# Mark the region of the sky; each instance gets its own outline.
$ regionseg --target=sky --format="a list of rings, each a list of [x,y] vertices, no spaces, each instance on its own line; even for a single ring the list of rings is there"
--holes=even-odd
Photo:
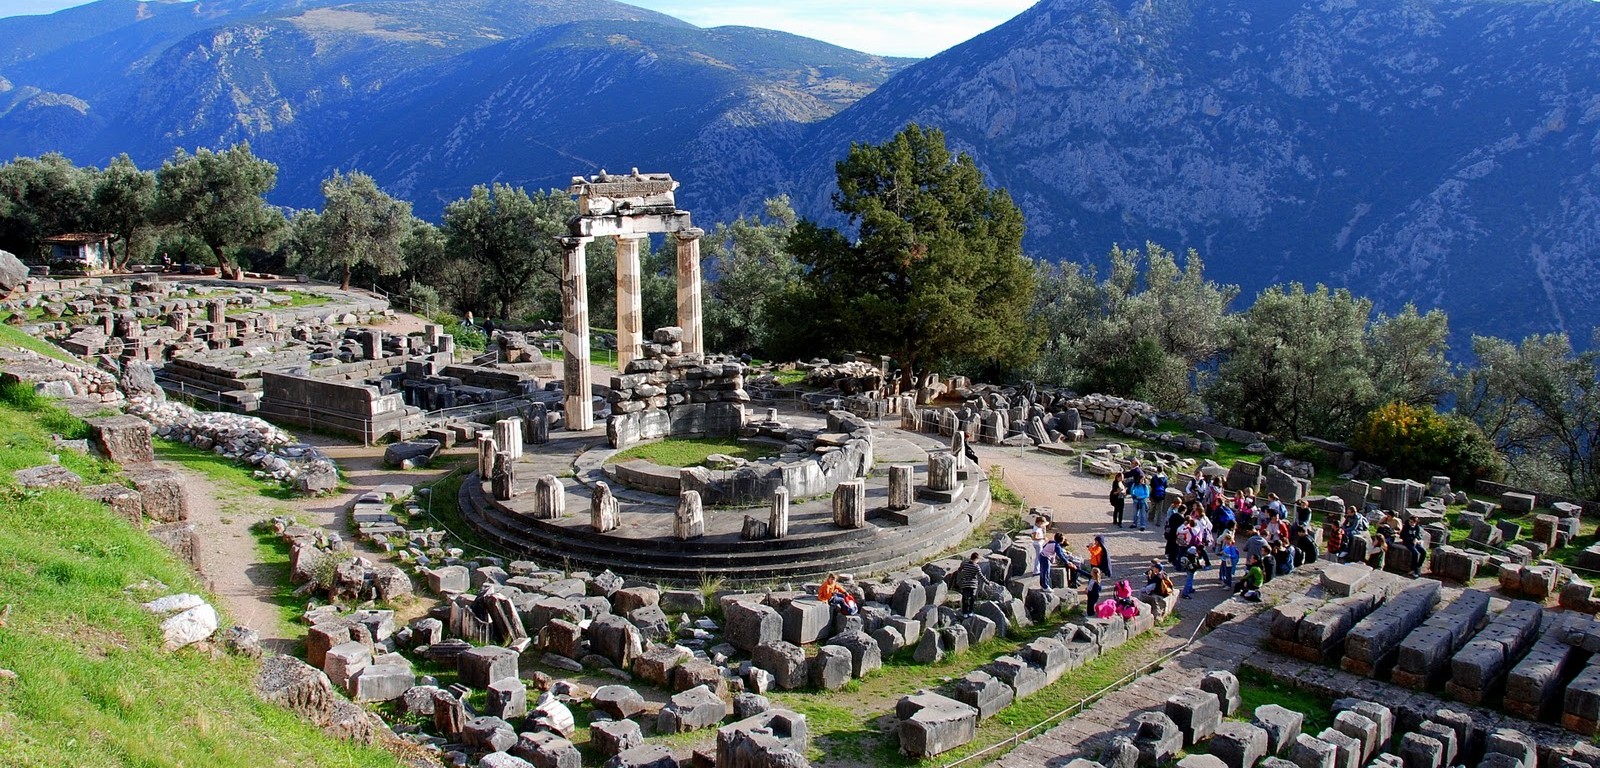
[[[1001,24],[1033,4],[1031,0],[767,0],[632,0],[632,4],[666,13],[702,27],[741,25],[781,30],[873,54],[920,57],[930,56]],[[43,14],[84,3],[80,0],[0,0],[0,16]]]

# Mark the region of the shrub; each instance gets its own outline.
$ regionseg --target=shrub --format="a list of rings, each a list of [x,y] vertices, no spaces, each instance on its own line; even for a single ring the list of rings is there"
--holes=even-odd
[[[1296,441],[1287,443],[1284,447],[1282,453],[1289,458],[1316,464],[1326,460],[1326,454],[1320,449],[1310,443]]]
[[[431,319],[442,326],[444,331],[453,336],[456,345],[464,349],[479,351],[485,350],[487,346],[487,336],[481,329],[475,326],[466,324],[457,316],[446,314],[438,314]]]
[[[1421,408],[1395,401],[1372,411],[1353,436],[1352,447],[1399,475],[1418,477],[1434,473],[1445,473],[1458,483],[1468,484],[1477,479],[1499,479],[1503,474],[1503,463],[1492,443],[1477,425],[1464,417],[1453,415],[1445,416],[1427,408]]]

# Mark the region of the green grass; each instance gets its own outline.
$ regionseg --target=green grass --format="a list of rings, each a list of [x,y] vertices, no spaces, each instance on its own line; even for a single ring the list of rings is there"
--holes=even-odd
[[[919,689],[934,689],[950,696],[954,680],[998,657],[1013,653],[1032,639],[1053,634],[1061,624],[1029,627],[1013,638],[994,640],[932,665],[913,664],[910,647],[885,662],[885,668],[861,681],[859,691],[850,694],[819,692],[779,692],[770,696],[776,704],[805,714],[813,746],[810,757],[819,766],[843,763],[883,766],[940,766],[1011,739],[1015,734],[1073,706],[1152,660],[1153,633],[1147,633],[1063,676],[1060,680],[1027,698],[1017,701],[979,726],[977,738],[962,747],[921,762],[901,754],[892,724],[892,707],[899,697]],[[1004,748],[987,753],[979,765],[997,759],[1010,749]]]
[[[79,475],[87,486],[118,481],[119,467],[95,456],[54,447],[53,434],[68,439],[81,439],[88,436],[88,428],[84,421],[72,415],[38,394],[27,384],[16,382],[0,387],[0,470],[8,473],[21,469],[52,463],[52,456],[56,457],[61,465]]]
[[[449,475],[430,486],[431,510],[429,499],[417,499],[424,510],[422,524],[437,526],[449,532],[447,546],[460,546],[467,550],[469,556],[474,552],[501,555],[504,551],[479,534],[461,515],[459,507],[459,495],[462,485],[471,470],[464,469]]]
[[[167,591],[128,590],[131,585],[161,582],[173,592],[201,592],[197,578],[166,549],[103,506],[66,491],[22,492],[11,485],[11,469],[43,456],[50,432],[37,413],[0,401],[0,420],[11,446],[0,475],[0,601],[11,607],[0,629],[0,667],[16,671],[18,679],[0,682],[0,765],[177,766],[395,766],[399,762],[381,750],[335,741],[289,712],[259,700],[251,689],[260,662],[190,649],[169,653],[161,651],[158,621],[138,604]]]
[[[27,334],[17,327],[0,323],[0,346],[18,347],[24,349],[30,350],[49,357],[68,362],[81,363],[65,351],[46,341]]]
[[[772,374],[777,381],[782,385],[787,387],[798,386],[804,381],[806,375],[805,371],[794,369],[796,370],[777,371]]]
[[[291,582],[291,550],[289,544],[274,534],[268,521],[263,521],[251,528],[251,534],[255,538],[257,558],[251,568],[258,568],[271,584],[276,585],[270,599],[278,608],[277,619],[280,631],[286,636],[303,638],[303,627],[298,623],[305,609],[305,599],[294,594],[296,588]],[[303,655],[303,645],[295,648],[294,655]]]
[[[1239,671],[1241,705],[1233,719],[1249,722],[1256,708],[1268,704],[1276,704],[1290,710],[1301,713],[1304,717],[1302,733],[1319,733],[1333,724],[1332,701],[1281,683],[1249,668],[1241,667]]]
[[[203,450],[187,444],[158,438],[154,441],[155,453],[159,459],[171,462],[205,475],[215,484],[240,495],[281,500],[295,499],[295,494],[289,487],[273,481],[256,478],[253,474],[254,470],[244,465],[238,464],[211,451]]]
[[[767,458],[777,453],[776,446],[760,443],[739,441],[727,438],[705,438],[701,439],[666,439],[640,445],[615,453],[606,462],[617,463],[638,459],[642,459],[661,466],[679,468],[703,465],[709,455],[720,454],[751,461]]]

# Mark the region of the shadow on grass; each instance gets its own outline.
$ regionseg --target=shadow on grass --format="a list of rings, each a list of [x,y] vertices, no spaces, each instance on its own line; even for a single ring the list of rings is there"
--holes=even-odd
[[[252,584],[273,590],[267,600],[278,608],[277,617],[281,634],[296,638],[290,646],[273,649],[281,652],[303,657],[305,649],[304,635],[300,621],[305,608],[305,599],[294,595],[296,588],[291,579],[291,546],[274,534],[269,523],[263,522],[251,527],[250,532],[255,539],[259,562],[246,568],[246,574]]]

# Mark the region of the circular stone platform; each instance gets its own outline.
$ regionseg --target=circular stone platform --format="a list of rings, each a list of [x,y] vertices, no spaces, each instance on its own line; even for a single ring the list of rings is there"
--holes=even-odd
[[[911,566],[958,544],[989,514],[989,483],[978,468],[969,466],[960,494],[950,504],[932,504],[919,500],[901,515],[910,522],[900,523],[885,514],[889,465],[914,464],[914,485],[926,485],[928,451],[948,447],[924,435],[874,428],[876,467],[867,479],[867,525],[857,530],[834,526],[829,496],[791,502],[788,535],[784,539],[741,540],[745,516],[767,522],[770,507],[704,509],[705,536],[681,542],[672,536],[678,498],[633,490],[607,478],[602,463],[611,452],[601,433],[559,433],[548,445],[532,446],[516,464],[515,498],[504,502],[493,499],[485,482],[474,471],[462,485],[459,500],[464,519],[478,532],[511,555],[570,567],[692,583],[707,575],[745,583],[815,577],[831,572],[872,573]],[[534,484],[540,475],[560,476],[566,492],[564,519],[538,520],[531,517]],[[620,527],[601,535],[590,527],[591,488],[605,480],[619,502]]]

